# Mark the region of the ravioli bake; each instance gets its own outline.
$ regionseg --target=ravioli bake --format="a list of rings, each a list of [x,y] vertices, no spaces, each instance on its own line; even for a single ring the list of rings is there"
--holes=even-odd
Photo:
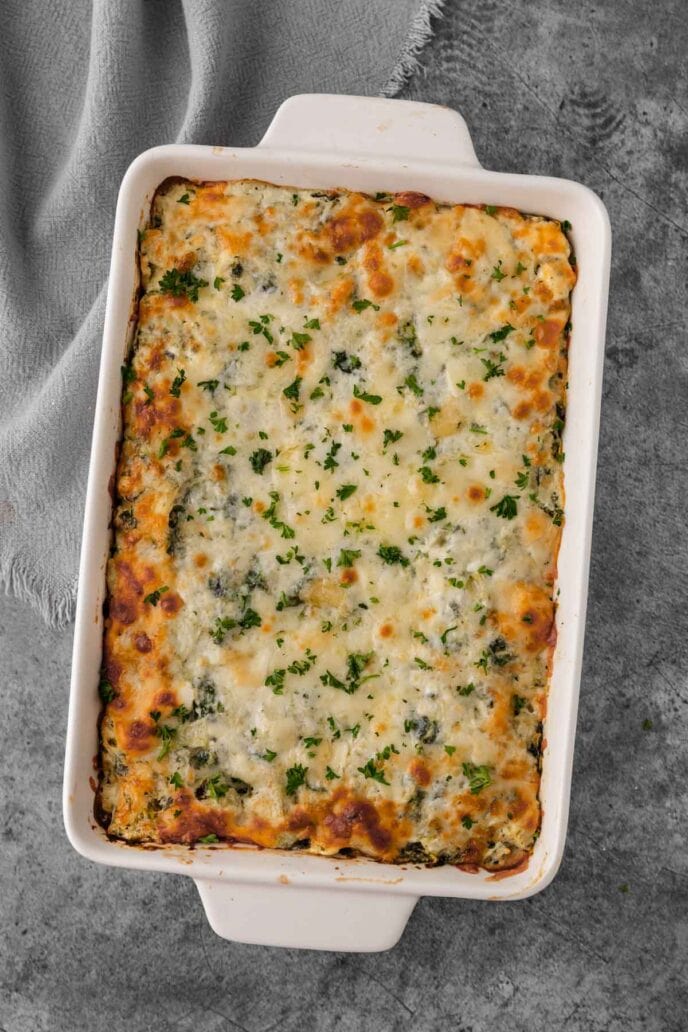
[[[503,207],[440,204],[419,193],[378,194],[286,188],[256,181],[202,182],[174,179],[161,184],[140,237],[138,319],[131,355],[123,370],[123,433],[114,488],[113,541],[107,572],[98,815],[110,836],[136,844],[242,843],[399,863],[457,864],[466,869],[509,869],[525,863],[539,833],[542,729],[554,643],[556,561],[563,518],[562,450],[571,292],[576,272],[564,224]]]

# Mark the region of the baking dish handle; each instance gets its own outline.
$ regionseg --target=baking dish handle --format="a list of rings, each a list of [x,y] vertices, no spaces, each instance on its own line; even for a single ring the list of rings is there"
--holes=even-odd
[[[457,112],[442,106],[405,100],[337,95],[304,94],[291,97],[280,106],[259,146],[267,148],[335,154],[394,158],[400,161],[427,161],[455,166],[480,168],[466,123]]]
[[[225,883],[219,880],[195,879],[210,926],[219,936],[234,941],[252,944],[351,952],[375,952],[391,948],[399,940],[417,900],[415,896],[342,889],[338,890],[303,887],[279,883],[271,885]]]

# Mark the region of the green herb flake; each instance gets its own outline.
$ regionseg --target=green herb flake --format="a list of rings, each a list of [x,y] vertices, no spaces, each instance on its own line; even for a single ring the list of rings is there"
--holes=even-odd
[[[359,389],[357,385],[354,385],[353,390],[353,396],[369,404],[376,406],[382,402],[382,397],[378,395],[373,395]]]
[[[154,590],[143,598],[144,603],[149,604],[155,607],[158,605],[161,595],[169,590],[169,587],[165,585]]]
[[[297,376],[291,384],[282,391],[283,395],[293,401],[298,401],[300,396],[300,389],[302,381],[302,377]]]
[[[380,545],[376,554],[388,565],[400,564],[403,567],[407,567],[410,561],[403,553],[399,547],[394,545]]]
[[[462,765],[463,774],[468,779],[470,792],[472,794],[477,794],[490,785],[492,782],[489,766],[485,765],[477,765],[465,761]]]
[[[490,511],[494,512],[499,517],[510,520],[516,517],[518,510],[517,506],[518,496],[514,496],[507,494],[498,502],[494,505],[490,507]]]
[[[364,298],[353,301],[352,308],[357,312],[361,312],[368,308],[372,308],[375,312],[380,310],[380,306],[374,303],[370,300]]]
[[[410,213],[410,207],[398,204],[394,204],[387,210],[392,212],[392,218],[393,224],[402,221],[407,221]]]
[[[251,467],[256,474],[262,474],[265,470],[266,466],[273,460],[273,453],[264,448],[259,448],[250,455],[249,460]]]
[[[363,767],[357,768],[358,772],[362,774],[366,779],[371,779],[385,785],[391,784],[386,779],[384,775],[384,769],[376,764],[375,758],[370,758]]]
[[[298,764],[286,770],[286,785],[285,790],[287,796],[293,796],[302,785],[304,785],[309,768],[303,766]]]
[[[336,494],[339,499],[343,501],[352,496],[357,490],[357,485],[353,484],[344,484],[337,489]]]
[[[186,294],[187,298],[194,303],[198,301],[198,293],[201,288],[208,286],[208,281],[197,277],[189,270],[181,270],[176,267],[166,271],[160,280],[159,286],[161,293],[166,293],[176,297],[180,297]]]

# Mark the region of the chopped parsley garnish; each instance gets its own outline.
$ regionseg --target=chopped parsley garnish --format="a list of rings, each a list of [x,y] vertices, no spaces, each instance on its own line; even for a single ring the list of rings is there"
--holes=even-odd
[[[313,329],[320,330],[320,323],[318,318],[312,318],[314,319],[306,320],[305,325],[306,329]]]
[[[219,842],[218,836],[214,833],[210,833],[197,839],[197,842],[203,844],[214,844]]]
[[[345,373],[351,373],[361,367],[362,363],[358,356],[349,354],[345,351],[333,352],[333,363],[334,367]]]
[[[269,493],[272,500],[270,507],[263,513],[263,518],[267,520],[274,529],[279,530],[283,539],[293,539],[295,536],[295,531],[282,521],[277,518],[277,505],[280,498],[279,493],[274,491]]]
[[[428,514],[428,521],[432,523],[441,521],[447,518],[446,507],[440,507],[434,510],[426,505],[426,511]]]
[[[230,445],[219,451],[218,455],[219,454],[236,455],[237,451],[236,446]]]
[[[496,215],[497,211],[497,206],[485,204],[484,209],[485,213],[492,216]]]
[[[214,278],[213,285],[215,290],[218,291],[220,290],[222,285],[225,281],[223,277],[217,276]]]
[[[511,520],[517,516],[517,506],[518,496],[512,496],[507,494],[497,503],[489,508],[499,517]]]
[[[414,657],[414,663],[422,670],[429,671],[434,670],[432,666],[419,657]]]
[[[353,386],[353,395],[354,397],[372,405],[379,405],[382,401],[382,397],[378,395],[373,395],[359,389],[357,384]]]
[[[228,428],[227,418],[218,416],[217,411],[212,411],[209,416],[209,420],[216,432],[221,434],[226,432]]]
[[[491,359],[487,359],[481,358],[481,362],[485,367],[486,372],[483,378],[484,381],[488,381],[492,378],[501,377],[505,375],[505,371],[503,365],[506,361],[506,356],[500,352],[496,362]]]
[[[178,297],[186,294],[187,298],[194,303],[198,301],[198,293],[201,288],[208,286],[208,281],[197,277],[189,270],[183,271],[177,268],[172,268],[164,273],[160,280],[160,291]]]
[[[108,681],[103,679],[99,682],[98,690],[101,701],[105,704],[109,703],[117,696],[114,688]]]
[[[299,764],[289,768],[286,772],[286,795],[291,796],[295,794],[299,788],[304,784],[309,768]]]
[[[378,678],[379,674],[372,674],[362,676],[367,665],[371,660],[373,652],[349,654],[347,658],[347,667],[346,682],[337,677],[328,669],[320,678],[322,684],[343,691],[347,694],[351,695],[355,693],[365,681]]]
[[[527,470],[519,472],[515,481],[514,482],[517,487],[521,489],[525,489],[528,485],[529,481],[529,474]]]
[[[466,697],[470,695],[475,690],[475,686],[473,683],[469,683],[469,684],[457,687],[457,691],[459,696]]]
[[[463,815],[461,822],[464,828],[470,830],[473,826],[475,822],[473,821],[469,815]]]
[[[219,380],[215,379],[209,379],[211,380],[200,381],[196,384],[204,390],[212,393],[216,390],[219,385]]]
[[[424,394],[424,389],[418,382],[415,373],[411,373],[404,381],[405,385],[413,392],[413,394],[419,397]]]
[[[357,485],[353,484],[344,484],[339,487],[336,492],[337,497],[342,501],[347,499],[357,491]]]
[[[190,202],[190,196],[188,192],[179,197],[177,203],[188,205]]]
[[[398,546],[390,545],[381,545],[378,549],[377,554],[386,564],[390,565],[399,564],[404,567],[408,566],[410,561],[403,553]]]
[[[364,298],[353,301],[352,308],[359,313],[371,307],[376,311],[380,311],[380,306],[374,303],[370,300]]]
[[[231,295],[232,299],[236,302],[240,301],[245,295],[244,289],[238,284],[234,284],[231,291]]]
[[[499,282],[505,278],[507,274],[502,271],[502,260],[500,259],[495,267],[494,265],[491,275],[491,278]]]
[[[277,752],[270,749],[266,749],[265,753],[261,754],[262,759],[268,762],[272,762],[277,756]]]
[[[341,443],[333,442],[323,464],[323,468],[328,471],[331,471],[339,465],[335,458],[342,446]]]
[[[370,758],[363,767],[357,768],[358,772],[364,775],[365,778],[374,780],[385,785],[389,785],[389,782],[385,778],[384,773],[384,769],[376,764],[375,758]]]
[[[284,396],[294,401],[298,401],[300,396],[300,388],[302,381],[301,377],[297,376],[293,382],[287,387],[283,391]]]
[[[161,595],[169,590],[169,586],[161,586],[144,597],[144,603],[149,604],[155,607],[158,605]]]
[[[424,483],[432,484],[441,482],[439,478],[429,466],[422,466],[418,471]]]
[[[174,379],[169,392],[173,397],[180,398],[181,387],[186,380],[186,374],[184,369],[178,368],[177,375]]]
[[[509,334],[514,331],[514,327],[508,323],[503,325],[500,329],[488,334],[493,343],[498,343],[506,339]]]
[[[469,786],[471,794],[477,794],[492,783],[488,765],[476,765],[466,761],[462,765],[463,774],[469,781]]]
[[[383,450],[387,448],[389,444],[398,442],[403,436],[403,432],[397,430],[385,429],[383,435]]]
[[[341,776],[335,773],[329,765],[326,768],[326,773],[325,778],[328,780],[340,779]]]
[[[410,213],[410,208],[407,206],[394,204],[387,210],[392,212],[392,218],[393,224],[402,221],[407,221]]]
[[[307,333],[301,333],[294,331],[291,338],[290,342],[293,348],[298,351],[303,349],[313,338]]]
[[[340,567],[349,568],[353,566],[356,559],[360,558],[361,554],[361,550],[349,549],[341,549],[337,562],[337,566]]]
[[[265,685],[273,688],[273,693],[277,695],[283,694],[285,675],[286,677],[286,669],[277,669],[267,676],[265,680]]]
[[[169,779],[169,783],[173,785],[174,787],[179,788],[183,788],[183,780],[181,775],[179,771],[175,771],[173,775]]]
[[[169,725],[158,725],[155,729],[156,735],[161,738],[162,743],[161,748],[157,756],[158,760],[163,759],[169,752],[172,741],[176,735],[177,729]]]
[[[247,608],[242,617],[238,622],[238,624],[242,629],[246,630],[253,627],[259,627],[263,624],[260,615],[254,610],[250,608]]]
[[[272,460],[273,456],[271,452],[264,448],[259,448],[250,455],[249,460],[253,471],[258,474],[262,474],[267,466]]]
[[[268,343],[272,344],[274,340],[273,336],[268,327],[268,325],[273,316],[267,314],[259,316],[259,320],[249,320],[249,326],[255,336],[261,334],[264,336]]]

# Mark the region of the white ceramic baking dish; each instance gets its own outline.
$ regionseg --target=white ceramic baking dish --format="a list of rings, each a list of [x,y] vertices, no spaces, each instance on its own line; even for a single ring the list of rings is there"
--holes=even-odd
[[[610,254],[610,230],[607,212],[598,197],[582,185],[559,179],[490,172],[479,166],[465,122],[456,112],[438,106],[394,100],[319,95],[294,96],[280,107],[262,142],[255,148],[172,145],[147,150],[132,163],[124,178],[118,199],[81,553],[64,784],[64,818],[70,842],[86,858],[110,865],[190,875],[196,881],[211,927],[223,937],[244,942],[337,950],[370,951],[386,949],[398,940],[419,896],[430,895],[492,900],[519,900],[545,888],[557,872],[565,842],[585,618]],[[327,858],[278,851],[220,847],[137,848],[110,841],[93,818],[102,629],[106,563],[110,542],[110,486],[120,428],[120,368],[132,334],[137,230],[146,219],[154,189],[171,174],[207,180],[249,177],[306,188],[346,187],[370,192],[416,190],[443,201],[505,205],[571,222],[579,276],[574,290],[565,448],[566,517],[559,560],[558,633],[546,723],[541,790],[543,817],[541,833],[527,869],[509,875],[471,874],[449,866],[430,869],[379,864],[367,860]]]

